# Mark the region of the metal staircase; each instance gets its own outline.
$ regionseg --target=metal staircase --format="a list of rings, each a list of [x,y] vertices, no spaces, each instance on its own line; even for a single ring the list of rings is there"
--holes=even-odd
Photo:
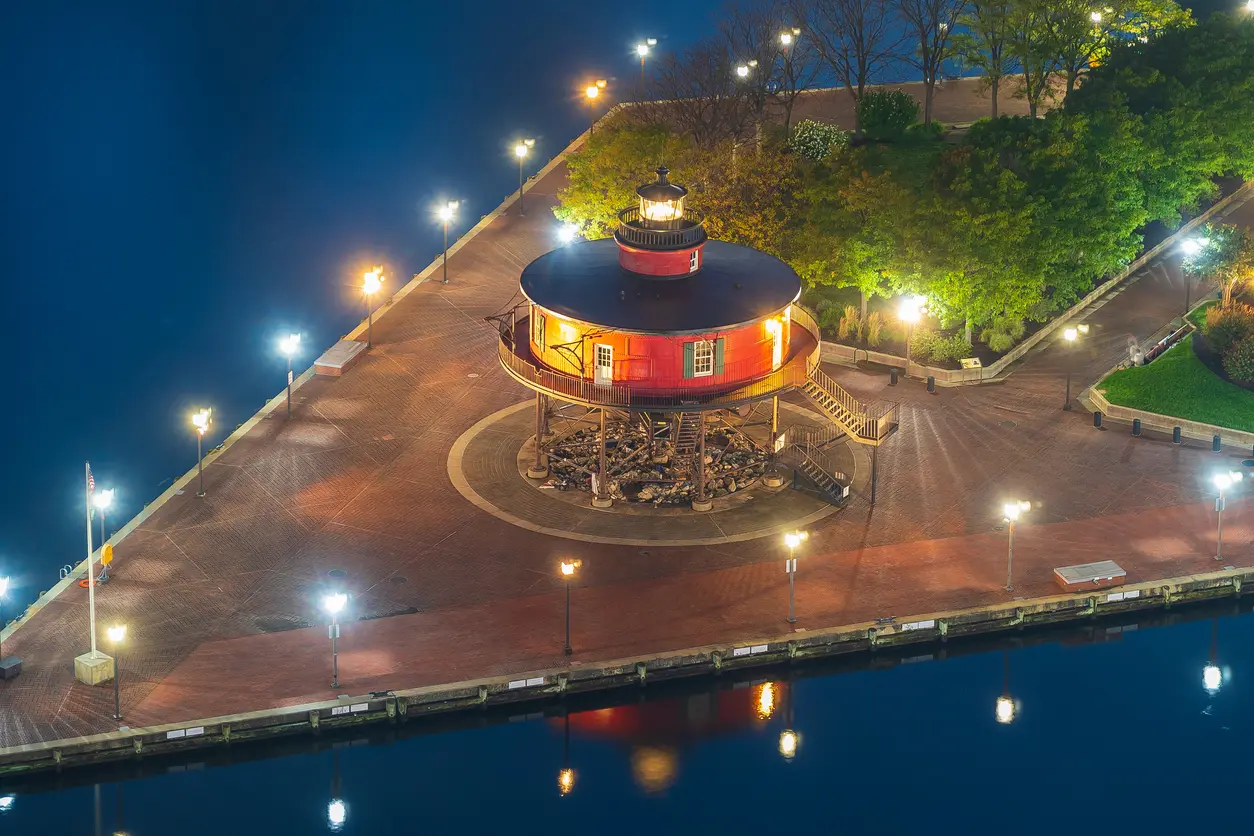
[[[703,422],[703,413],[697,412],[681,412],[678,417],[678,422],[674,440],[675,452],[680,455],[688,455],[696,452],[699,435]]]
[[[796,470],[804,475],[813,483],[816,488],[834,504],[841,505],[849,495],[849,485],[847,481],[842,483],[834,475],[829,473],[803,449],[799,446],[795,445],[789,449],[795,460]]]
[[[870,411],[815,364],[808,369],[807,381],[799,389],[835,424],[857,443],[879,446],[896,430],[896,404],[881,405],[874,413]]]

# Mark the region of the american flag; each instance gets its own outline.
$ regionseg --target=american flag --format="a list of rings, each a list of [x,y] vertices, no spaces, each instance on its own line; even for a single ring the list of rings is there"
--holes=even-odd
[[[94,492],[95,482],[89,463],[87,463],[86,471],[87,485],[89,495]]]

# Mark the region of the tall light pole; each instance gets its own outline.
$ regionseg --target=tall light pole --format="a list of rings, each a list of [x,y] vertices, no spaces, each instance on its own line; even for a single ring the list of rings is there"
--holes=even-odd
[[[292,392],[293,374],[292,363],[294,354],[298,351],[301,338],[300,334],[290,334],[280,341],[280,350],[285,355],[287,362],[286,392],[287,396],[287,417],[290,421],[292,413]]]
[[[1209,238],[1202,236],[1193,236],[1185,239],[1181,242],[1180,247],[1187,259],[1198,255],[1210,242]],[[1193,271],[1187,270],[1182,264],[1181,271],[1185,287],[1185,299],[1184,314],[1188,313],[1191,301],[1191,280],[1189,274]],[[1254,0],[1250,0],[1250,4],[1254,4]]]
[[[640,60],[640,81],[639,100],[644,102],[645,96],[645,60],[652,46],[656,45],[657,40],[653,38],[649,38],[636,45],[636,52]]]
[[[525,215],[524,196],[524,181],[523,162],[527,155],[530,149],[534,147],[536,140],[528,138],[519,142],[515,146],[515,154],[518,159],[519,169],[519,212],[520,216]]]
[[[1086,323],[1073,327],[1064,328],[1063,337],[1068,346],[1068,355],[1065,360],[1066,368],[1066,391],[1063,410],[1068,411],[1072,410],[1071,399],[1072,353],[1074,346],[1080,335],[1086,335],[1089,331],[1089,327]]]
[[[198,467],[198,487],[197,496],[202,498],[206,495],[203,478],[203,439],[212,422],[212,408],[202,408],[191,415],[191,421],[197,435]]]
[[[914,295],[904,298],[899,305],[898,314],[899,319],[907,325],[906,356],[906,376],[909,377],[909,367],[911,359],[911,346],[913,329],[927,311],[926,304],[926,297]]]
[[[588,86],[585,90],[585,94],[589,107],[590,128],[589,133],[591,136],[595,127],[595,104],[601,93],[601,91],[607,87],[607,81],[604,79],[598,79],[595,83]]]
[[[329,636],[332,648],[333,676],[332,688],[339,688],[338,673],[338,640],[340,632],[338,621],[338,616],[347,604],[348,596],[343,593],[333,593],[325,596],[323,600],[323,607],[332,616],[332,622],[329,626]]]
[[[784,541],[789,550],[789,558],[786,563],[786,568],[789,578],[789,614],[786,622],[794,625],[797,620],[795,616],[795,578],[797,566],[795,550],[809,535],[801,530],[784,534]]]
[[[576,571],[582,564],[582,560],[563,560],[560,565],[560,571],[565,583],[565,637],[564,654],[568,656],[573,654],[571,642],[571,581]]]
[[[1008,553],[1006,591],[1013,591],[1012,577],[1013,561],[1013,540],[1015,523],[1023,513],[1031,509],[1031,503],[1027,501],[1015,501],[1005,503],[1003,510],[1004,514],[1003,520],[1008,525]]]
[[[443,257],[442,261],[443,273],[443,283],[448,284],[448,224],[452,220],[459,205],[459,201],[448,201],[445,205],[439,208],[438,212],[438,216],[442,223],[443,227]]]
[[[1225,491],[1243,478],[1243,474],[1236,471],[1228,471],[1230,472],[1217,474],[1212,479],[1218,490],[1218,496],[1216,501],[1217,521],[1217,546],[1214,560],[1222,560],[1222,515],[1226,505]]]
[[[373,322],[374,295],[380,290],[385,278],[382,272],[382,267],[375,266],[372,270],[364,272],[362,288],[368,316],[368,333],[367,348],[373,348],[372,330]]]
[[[107,635],[113,647],[114,660],[115,710],[112,718],[118,721],[122,720],[120,709],[120,687],[119,683],[120,677],[119,654],[121,642],[126,638],[127,629],[126,625],[116,625],[108,628]]]

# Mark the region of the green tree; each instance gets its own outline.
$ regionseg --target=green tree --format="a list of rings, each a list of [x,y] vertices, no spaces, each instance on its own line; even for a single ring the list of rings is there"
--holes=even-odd
[[[961,29],[954,36],[954,50],[962,65],[979,71],[985,87],[990,93],[992,118],[998,118],[998,97],[1002,81],[1013,72],[1016,65],[1010,51],[1011,23],[1015,0],[973,0],[968,3],[960,21]]]
[[[807,119],[799,122],[792,130],[789,146],[790,150],[811,162],[817,162],[825,159],[834,153],[838,153],[848,146],[850,133],[832,125]]]
[[[585,146],[567,156],[568,182],[558,193],[559,204],[553,210],[558,220],[576,225],[585,237],[595,239],[609,236],[617,226],[617,212],[636,203],[635,189],[649,180],[649,173],[665,160],[670,161],[666,151],[686,150],[687,143],[671,138],[662,127],[622,123],[607,126],[593,133]]]
[[[1008,20],[1009,27],[1008,48],[1010,56],[1019,69],[1019,83],[1015,95],[1028,101],[1030,115],[1034,117],[1054,96],[1053,81],[1059,70],[1056,33],[1057,17],[1049,0],[1014,0]]]
[[[1235,297],[1249,287],[1254,277],[1254,240],[1244,228],[1228,224],[1206,223],[1199,232],[1190,238],[1191,248],[1182,262],[1182,269],[1188,273],[1207,277],[1221,285],[1221,306],[1226,308],[1232,306]]]

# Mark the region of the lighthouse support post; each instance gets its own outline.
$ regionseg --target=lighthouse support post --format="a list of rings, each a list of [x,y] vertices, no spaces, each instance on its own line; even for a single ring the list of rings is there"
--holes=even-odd
[[[706,427],[705,414],[701,413],[698,435],[695,474],[696,494],[691,506],[694,511],[711,511],[713,502],[706,496],[705,477],[705,443]]]
[[[779,398],[777,394],[772,399],[771,429],[770,434],[769,466],[763,477],[764,486],[775,488],[783,485],[783,476],[779,473],[778,462],[778,426]]]
[[[593,507],[600,508],[608,508],[612,506],[612,499],[609,494],[606,448],[606,409],[602,408],[598,411],[600,416],[599,433],[599,454],[597,471],[592,502]]]
[[[543,393],[537,392],[536,399],[536,413],[535,456],[533,466],[527,470],[527,477],[533,479],[544,479],[548,477],[548,468],[544,453],[545,420],[546,416],[545,397]]]

